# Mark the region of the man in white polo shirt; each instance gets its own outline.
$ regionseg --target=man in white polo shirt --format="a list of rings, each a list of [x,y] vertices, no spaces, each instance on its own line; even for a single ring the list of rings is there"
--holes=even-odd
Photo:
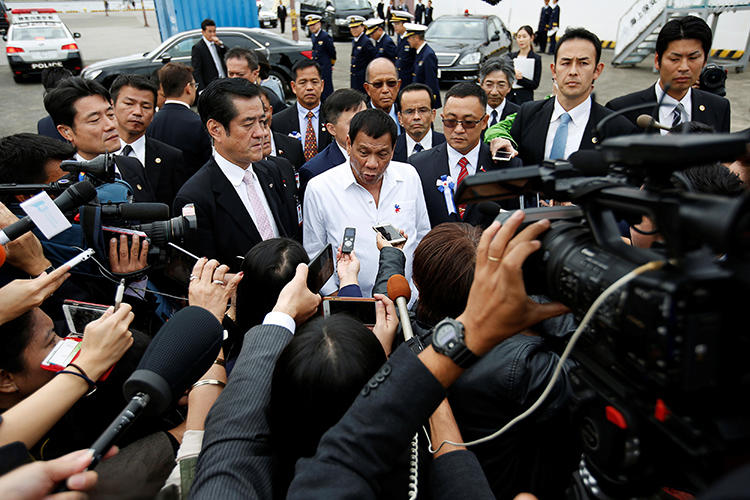
[[[391,161],[396,137],[395,122],[380,109],[367,109],[356,114],[352,119],[346,143],[350,161],[324,172],[310,180],[305,194],[303,244],[311,258],[330,242],[335,247],[340,247],[345,228],[350,227],[357,228],[355,250],[360,261],[359,285],[364,296],[370,296],[378,270],[379,254],[376,244],[376,234],[372,226],[388,223],[406,232],[408,239],[403,249],[406,256],[406,276],[410,281],[413,252],[420,240],[431,229],[419,177],[412,165]],[[334,276],[321,290],[325,295],[334,292],[338,287]]]

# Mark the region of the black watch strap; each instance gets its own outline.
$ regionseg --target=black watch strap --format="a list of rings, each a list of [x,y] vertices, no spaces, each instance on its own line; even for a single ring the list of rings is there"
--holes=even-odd
[[[481,358],[476,355],[466,346],[463,326],[460,322],[450,318],[446,318],[438,323],[433,330],[432,344],[434,349],[439,353],[449,357],[455,363],[461,368],[466,369],[470,367]],[[446,326],[452,327],[454,332],[455,337],[448,342],[435,338],[441,328]]]
[[[476,355],[463,344],[455,349],[450,356],[453,361],[460,367],[464,369],[467,369],[479,361],[480,357]]]

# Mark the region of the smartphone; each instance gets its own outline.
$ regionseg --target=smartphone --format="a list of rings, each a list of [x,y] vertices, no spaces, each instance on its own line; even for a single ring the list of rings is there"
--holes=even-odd
[[[63,312],[70,332],[75,335],[82,336],[85,328],[87,324],[101,317],[109,306],[100,304],[81,302],[67,299],[63,302]]]
[[[374,327],[376,320],[376,300],[372,298],[333,297],[332,297],[324,297],[322,304],[323,316],[326,317],[340,313],[347,313],[360,321],[366,326]]]
[[[373,226],[373,229],[378,232],[388,241],[392,244],[398,244],[408,241],[400,233],[397,228],[389,224],[383,224],[381,225]]]
[[[80,351],[82,338],[68,337],[59,341],[52,349],[49,354],[45,357],[40,366],[44,369],[50,371],[57,372],[66,368],[70,362],[74,360]]]
[[[87,260],[95,254],[95,250],[90,248],[85,250],[79,254],[75,257],[64,263],[62,267],[66,266],[70,266],[71,269],[81,263]]]
[[[491,158],[495,161],[509,161],[512,157],[512,153],[502,150],[497,150]]]
[[[334,273],[334,259],[332,245],[329,243],[311,260],[308,266],[308,271],[307,284],[309,289],[314,293],[318,293],[321,289]]]
[[[345,254],[351,253],[354,249],[354,244],[356,233],[356,228],[351,227],[347,227],[345,230],[341,250],[342,248],[342,253],[347,253]]]

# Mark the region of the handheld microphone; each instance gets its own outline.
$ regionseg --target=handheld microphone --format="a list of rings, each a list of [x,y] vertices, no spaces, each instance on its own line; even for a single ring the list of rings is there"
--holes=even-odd
[[[501,212],[502,208],[499,204],[491,201],[484,201],[477,204],[477,208],[479,212],[485,215],[492,217],[497,217],[500,212]]]
[[[0,266],[1,268],[4,264],[6,260],[6,251],[4,246],[2,245],[0,245]]]
[[[671,131],[671,127],[666,126],[662,124],[657,121],[651,116],[646,114],[638,115],[636,122],[639,127],[647,130],[650,129],[658,129],[662,130]]]
[[[87,181],[83,181],[75,184],[70,187],[54,200],[55,205],[63,212],[79,207],[93,199],[97,193],[93,185]],[[10,225],[0,232],[0,244],[4,245],[31,230],[35,225],[31,218],[27,216]]]
[[[94,468],[119,436],[126,429],[143,413],[150,415],[159,415],[168,409],[201,375],[207,371],[218,356],[223,336],[222,324],[208,310],[195,306],[189,306],[176,313],[159,331],[149,345],[137,368],[124,384],[123,392],[129,403],[91,447],[94,456],[89,469]]]
[[[105,176],[113,168],[114,162],[114,158],[112,155],[105,153],[91,160],[86,161],[70,160],[65,160],[61,162],[60,167],[63,171],[70,172],[81,172],[97,176]]]
[[[404,337],[406,341],[413,337],[413,333],[407,307],[408,302],[411,297],[411,290],[407,280],[403,275],[395,274],[388,279],[387,286],[388,297],[396,303],[398,310]]]

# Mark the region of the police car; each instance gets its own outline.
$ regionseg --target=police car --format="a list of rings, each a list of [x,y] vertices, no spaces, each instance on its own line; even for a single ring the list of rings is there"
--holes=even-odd
[[[38,9],[13,9],[11,21],[7,34],[3,38],[6,42],[6,55],[16,83],[20,81],[27,75],[38,74],[47,68],[58,67],[65,67],[77,75],[83,67],[80,51],[74,39],[81,37],[79,33],[71,33],[67,26],[62,22],[54,9],[46,8]]]

